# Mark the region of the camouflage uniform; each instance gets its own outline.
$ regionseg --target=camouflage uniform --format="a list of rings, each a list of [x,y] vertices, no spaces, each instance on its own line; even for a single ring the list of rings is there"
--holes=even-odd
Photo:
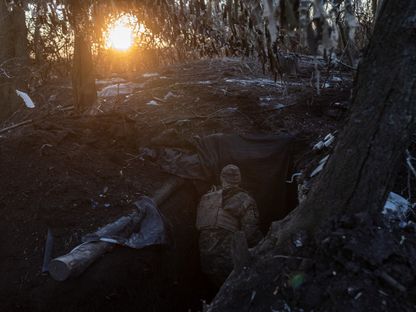
[[[202,271],[210,276],[213,282],[218,285],[221,285],[233,269],[233,263],[231,254],[233,234],[238,231],[242,231],[245,233],[249,246],[255,245],[261,238],[261,234],[258,228],[258,213],[255,201],[246,191],[238,187],[239,178],[234,183],[230,184],[223,181],[224,188],[217,191],[208,193],[202,197],[198,210],[197,223],[197,227],[200,231],[199,243]]]

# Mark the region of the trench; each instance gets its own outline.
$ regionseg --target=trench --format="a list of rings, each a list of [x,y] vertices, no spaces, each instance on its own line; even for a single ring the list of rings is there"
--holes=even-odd
[[[202,183],[189,179],[159,207],[166,220],[170,241],[167,246],[153,246],[138,250],[122,247],[115,247],[113,251],[104,255],[77,278],[63,282],[56,282],[49,277],[41,287],[34,290],[31,295],[38,311],[202,311],[202,301],[210,302],[218,290],[201,271],[198,244],[198,233],[195,227],[196,209],[200,198],[212,183]],[[246,181],[258,181],[253,184],[247,183],[242,186],[251,192],[258,205],[262,230],[265,234],[272,221],[282,218],[296,205],[296,185],[285,183],[292,172],[292,155],[285,149],[285,153],[277,151],[279,155],[287,155],[274,162],[270,149],[266,156],[253,163],[253,157],[249,160],[238,163],[247,174]],[[275,172],[273,177],[266,177],[264,172]],[[217,165],[224,166],[220,158]],[[276,168],[268,168],[271,164]]]
[[[57,282],[49,279],[43,287],[34,291],[33,296],[39,311],[169,311],[201,311],[203,301],[210,302],[218,290],[201,271],[198,244],[198,233],[195,228],[196,208],[200,196],[192,182],[188,181],[160,207],[161,211],[166,218],[169,230],[170,244],[165,247],[157,246],[149,247],[139,250],[122,247],[118,247],[98,260],[84,273],[78,278],[64,282]]]

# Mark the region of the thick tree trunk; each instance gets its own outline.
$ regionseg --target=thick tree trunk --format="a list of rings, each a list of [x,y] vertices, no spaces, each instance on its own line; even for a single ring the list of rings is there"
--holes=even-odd
[[[34,28],[34,33],[33,44],[35,60],[36,64],[39,65],[43,63],[43,45],[42,41],[41,32],[42,21],[41,17],[43,13],[44,9],[39,1],[36,6],[36,18]]]
[[[0,1],[0,61],[2,62],[9,59],[18,58],[28,59],[28,47],[27,30],[25,16],[25,12],[23,8],[18,6],[14,6],[12,11],[9,11],[5,2],[6,1]]]
[[[72,80],[75,102],[76,111],[81,112],[86,110],[96,102],[97,96],[95,81],[94,69],[91,50],[91,42],[89,32],[92,27],[90,24],[88,16],[90,7],[90,1],[78,0],[70,0],[69,5],[72,15],[72,20],[71,22],[75,32],[74,49],[74,55],[72,75]]]
[[[14,57],[14,49],[12,31],[12,26],[11,28],[12,23],[11,12],[9,12],[5,1],[0,1],[0,64],[6,60],[10,59]]]
[[[385,0],[376,23],[374,33],[358,73],[351,116],[327,165],[320,177],[319,181],[303,204],[282,221],[274,224],[262,246],[258,246],[256,251],[267,252],[284,245],[293,235],[303,231],[311,231],[334,215],[364,211],[377,212],[383,206],[397,171],[398,162],[402,159],[404,152],[410,141],[410,135],[415,129],[416,105],[416,1],[400,0]],[[210,311],[224,311],[231,306],[238,307],[238,298],[230,298],[231,289],[238,290],[237,274],[233,273],[216,297]],[[262,257],[258,256],[255,262],[260,262]]]
[[[16,55],[15,50],[16,36],[20,36],[19,35],[14,28],[14,22],[15,20],[14,13],[9,11],[5,1],[0,1],[0,122],[5,120],[17,110],[19,106],[19,101],[16,94],[15,85],[11,75],[3,65],[4,63],[21,55]]]
[[[15,6],[13,10],[12,15],[13,29],[12,34],[13,38],[14,56],[16,58],[18,58],[24,61],[28,60],[29,56],[28,51],[28,42],[27,35],[28,31],[27,30],[25,12],[23,8],[19,6]]]
[[[84,111],[93,105],[96,101],[97,95],[95,83],[94,70],[91,52],[90,42],[78,29],[76,31],[74,47],[73,77],[72,77],[75,102],[75,106],[78,112]]]

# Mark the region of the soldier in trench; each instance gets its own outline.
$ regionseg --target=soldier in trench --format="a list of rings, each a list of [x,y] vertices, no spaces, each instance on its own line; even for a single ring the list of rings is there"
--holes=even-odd
[[[227,165],[222,169],[221,176],[221,186],[219,190],[214,190],[209,192],[202,197],[198,207],[196,227],[200,232],[199,245],[202,271],[207,274],[215,285],[220,286],[232,271],[233,267],[232,254],[231,256],[233,234],[238,231],[244,231],[249,247],[253,246],[258,243],[262,236],[258,226],[259,220],[259,216],[256,204],[254,200],[244,189],[240,188],[241,178],[240,169],[234,165]]]

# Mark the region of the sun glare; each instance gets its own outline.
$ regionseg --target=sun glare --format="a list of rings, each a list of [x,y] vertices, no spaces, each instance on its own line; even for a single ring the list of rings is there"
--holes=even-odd
[[[125,51],[132,47],[134,39],[133,32],[131,25],[129,25],[128,17],[122,17],[114,22],[109,28],[107,32],[106,44],[106,48],[110,48],[121,51]]]

